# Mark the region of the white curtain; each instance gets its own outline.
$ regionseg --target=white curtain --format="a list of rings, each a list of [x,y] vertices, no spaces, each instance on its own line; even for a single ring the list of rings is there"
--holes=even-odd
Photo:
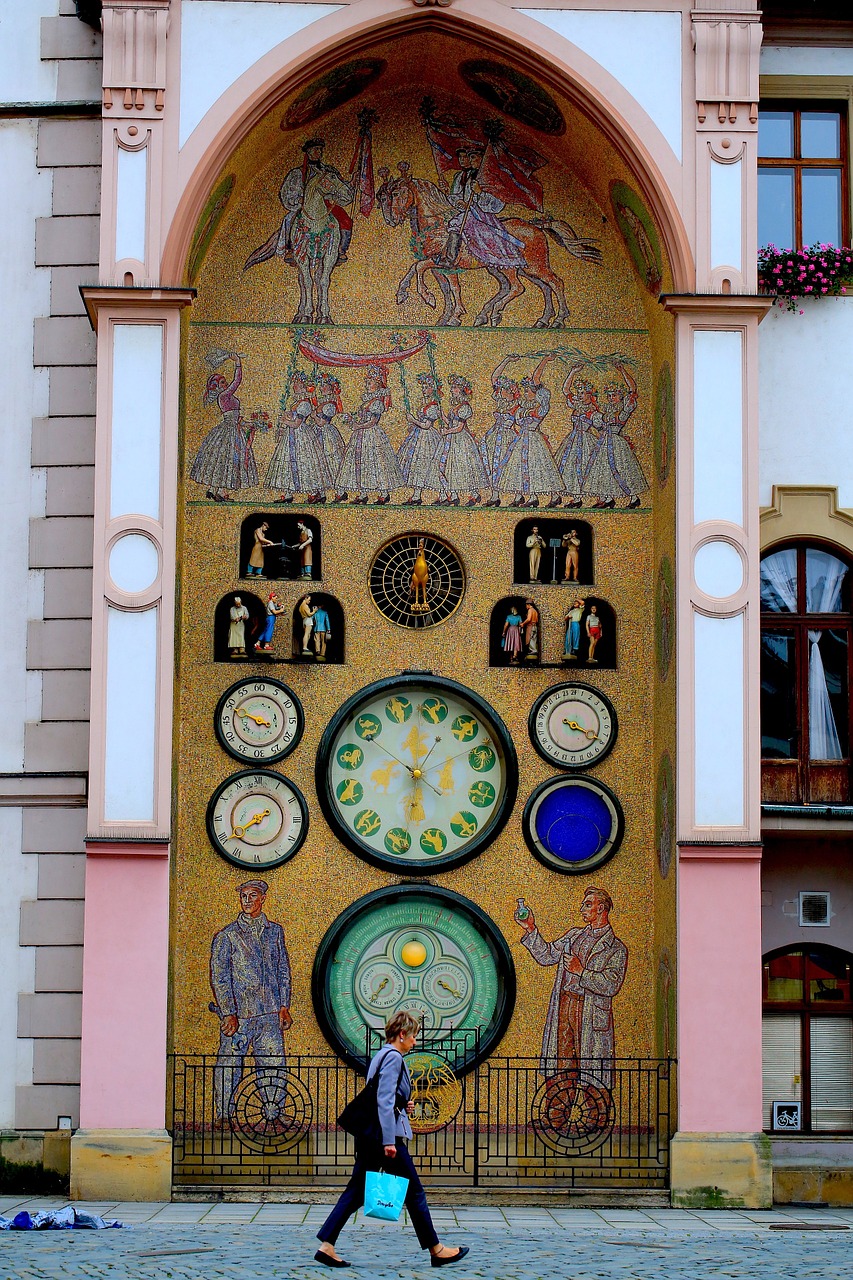
[[[761,562],[760,584],[761,606],[763,610],[778,612],[796,612],[796,600],[797,554],[794,548],[780,551],[766,557]]]
[[[809,753],[811,760],[840,760],[843,755],[831,705],[819,643],[826,632],[812,629],[808,633],[810,644],[809,671]],[[840,610],[842,583],[848,567],[832,554],[810,548],[806,554],[806,610],[811,613],[830,613]]]

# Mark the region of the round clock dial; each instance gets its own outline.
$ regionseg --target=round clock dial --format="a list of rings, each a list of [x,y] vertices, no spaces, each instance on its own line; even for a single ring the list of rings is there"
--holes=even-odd
[[[552,870],[568,874],[586,874],[605,863],[617,852],[624,834],[624,815],[618,799],[608,787],[591,777],[578,776],[549,779],[536,788],[525,806],[522,823],[526,842],[536,857]]]
[[[497,713],[473,692],[454,682],[420,674],[380,681],[351,698],[334,716],[321,739],[317,764],[317,788],[324,814],[342,842],[366,860],[391,870],[430,874],[467,861],[497,835],[511,812],[516,793],[517,761],[508,731]]]
[[[259,769],[239,772],[224,780],[212,795],[207,808],[207,831],[214,849],[227,860],[241,867],[257,870],[266,869],[279,865],[294,855],[304,840],[308,827],[308,809],[302,794],[287,778],[271,771]]]
[[[416,532],[397,537],[385,544],[377,553],[370,568],[369,587],[374,604],[389,621],[406,628],[427,628],[442,622],[454,612],[460,603],[465,589],[465,575],[459,556],[449,544],[429,534]]]
[[[600,762],[610,751],[615,744],[618,726],[615,709],[609,699],[597,689],[583,684],[567,683],[547,689],[534,703],[529,716],[529,733],[534,746],[541,756],[551,764],[565,768],[583,768]]]
[[[353,904],[333,925],[319,946],[311,984],[317,1017],[333,1047],[352,1065],[362,1066],[392,1012],[407,1009],[423,1021],[425,1044],[439,1052],[454,1071],[470,1069],[491,1051],[505,1030],[513,1009],[515,990],[514,966],[506,943],[494,923],[470,901],[453,892],[433,887],[408,884],[371,893]]]
[[[304,726],[304,716],[302,706],[296,694],[280,681],[264,677],[237,682],[224,692],[217,705],[214,715],[214,728],[220,743],[227,752],[238,760],[259,763],[271,763],[282,759],[293,750],[301,738]]]

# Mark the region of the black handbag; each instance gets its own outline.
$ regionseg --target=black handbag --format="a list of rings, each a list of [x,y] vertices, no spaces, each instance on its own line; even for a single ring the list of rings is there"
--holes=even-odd
[[[337,1125],[360,1141],[382,1141],[381,1127],[379,1121],[377,1096],[379,1075],[381,1070],[381,1065],[378,1071],[344,1108],[337,1119]],[[397,1083],[398,1089],[402,1075],[404,1062],[401,1055],[400,1071]],[[395,1117],[400,1109],[395,1105]]]

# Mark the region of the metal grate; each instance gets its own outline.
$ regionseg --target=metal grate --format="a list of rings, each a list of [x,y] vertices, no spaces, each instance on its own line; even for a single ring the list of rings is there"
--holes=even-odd
[[[669,1141],[673,1127],[673,1062],[667,1059],[582,1060],[545,1078],[538,1058],[491,1057],[466,1075],[441,1084],[444,1093],[416,1092],[415,1137],[411,1148],[425,1183],[436,1188],[563,1188],[596,1186],[662,1188],[667,1185]],[[171,1120],[175,1185],[236,1185],[309,1187],[340,1186],[352,1163],[352,1141],[336,1124],[336,1117],[361,1086],[361,1077],[334,1056],[289,1057],[285,1063],[260,1061],[241,1073],[235,1065],[218,1065],[215,1055],[172,1055],[171,1060]]]

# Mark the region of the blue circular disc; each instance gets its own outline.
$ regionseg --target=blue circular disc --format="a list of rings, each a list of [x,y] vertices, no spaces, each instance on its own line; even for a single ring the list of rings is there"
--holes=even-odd
[[[526,805],[523,824],[526,840],[533,853],[553,869],[576,874],[582,874],[605,861],[615,853],[621,842],[624,829],[624,820],[618,799],[604,784],[587,777],[578,776],[574,778],[550,779],[536,789]]]

